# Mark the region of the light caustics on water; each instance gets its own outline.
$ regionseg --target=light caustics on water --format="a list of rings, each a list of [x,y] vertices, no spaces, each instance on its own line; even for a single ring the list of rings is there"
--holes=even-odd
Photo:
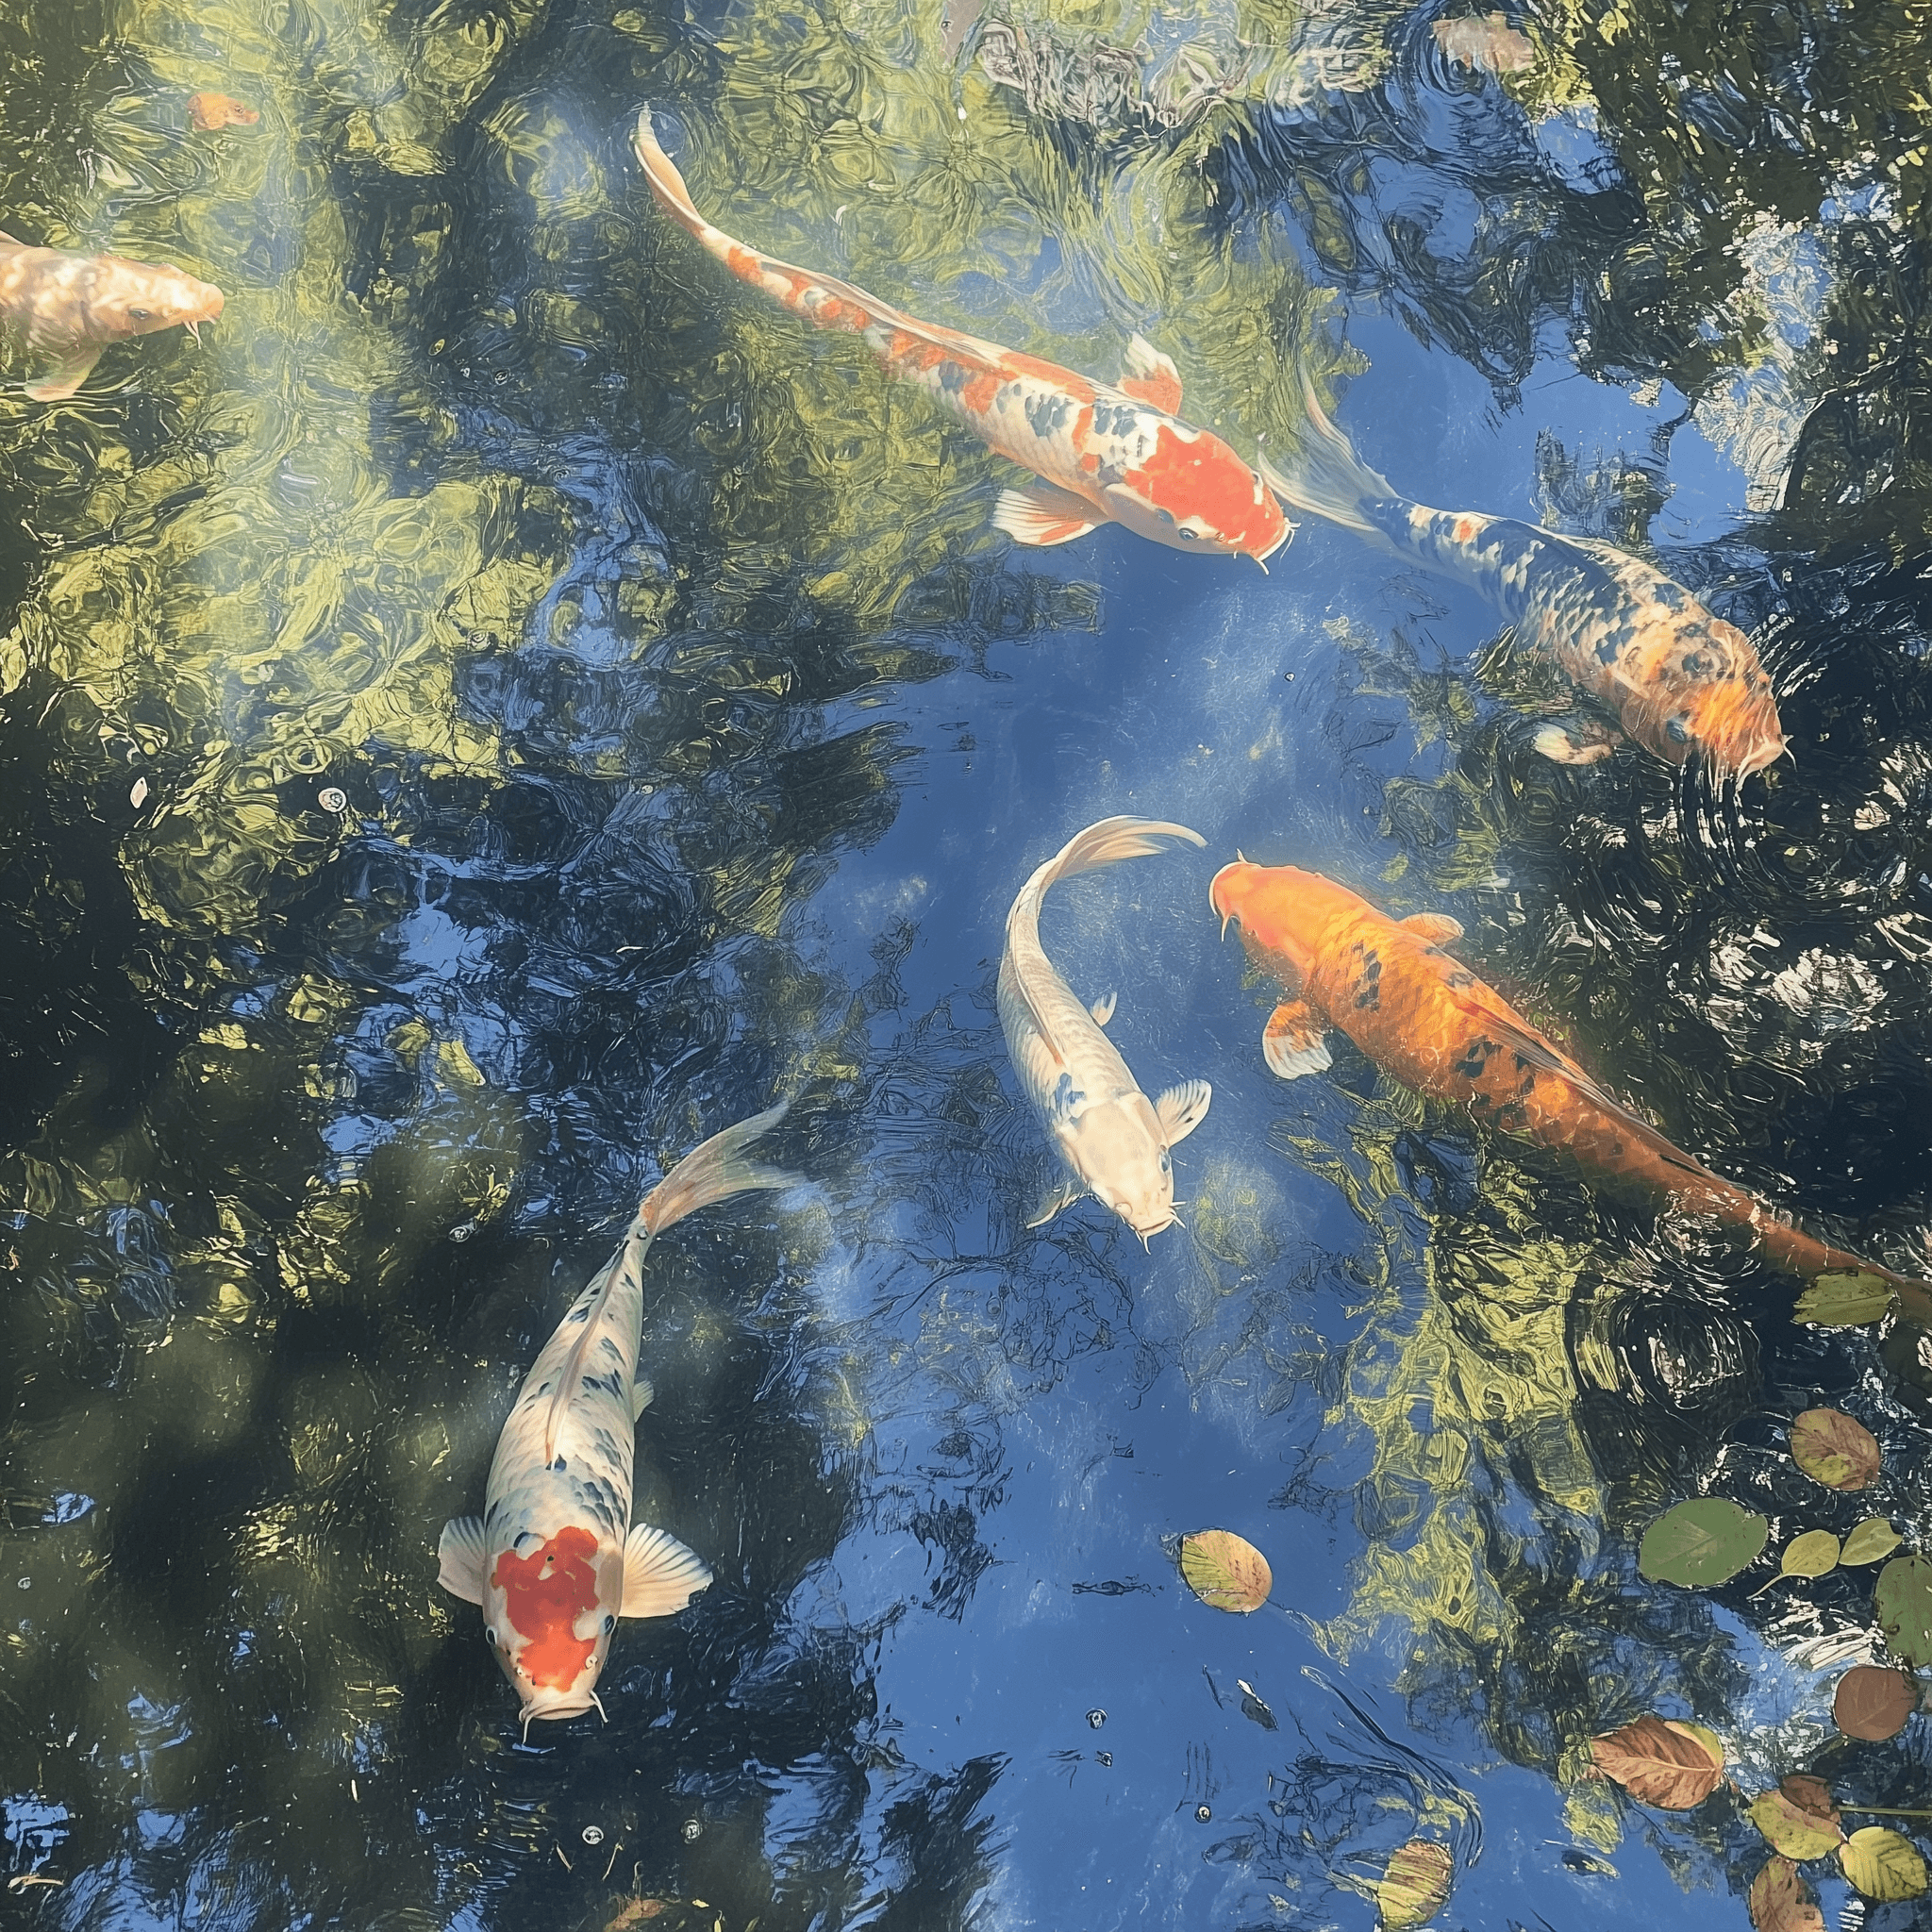
[[[1174,12],[742,8],[699,24],[637,8],[125,0],[8,15],[0,223],[17,238],[1,415],[1,1320],[18,1390],[3,1465],[9,1620],[0,1799],[15,1903],[47,1921],[761,1926],[1131,1922],[1113,1892],[1193,1923],[1392,1917],[1440,1881],[1465,1924],[1747,1915],[1773,1840],[1722,1795],[1664,1816],[1587,1772],[1592,1738],[1695,1715],[1751,1799],[1808,1770],[1856,1835],[1914,1804],[1915,1733],[1818,1755],[1843,1673],[1877,1660],[1922,1535],[1926,1373],[1885,1279],[1924,1274],[1932,1022],[1922,553],[1929,478],[1912,425],[1924,178],[1898,101],[1924,83],[1923,37],[1903,6],[1734,23],[1643,6],[1515,16],[1236,0]],[[1876,1264],[1827,1291],[1839,1327],[1792,1323],[1800,1290],[1687,1213],[1583,1187],[1333,1031],[1321,1076],[1279,1084],[1203,893],[1233,850],[1348,881],[1392,920],[1460,920],[1456,956],[1591,1082],[1664,1122],[1695,1159]],[[635,1303],[657,1401],[600,1417],[634,1517],[696,1554],[712,1580],[674,1615],[616,1629],[591,1710],[524,1732],[471,1609],[436,1590],[438,1531],[475,1508],[516,1392],[658,1168],[782,1091],[815,1191],[781,1215],[713,1211],[655,1239]],[[999,927],[1032,867],[1098,821],[1132,815],[1206,839],[1055,890],[1039,962],[1144,1133],[1039,1226],[1052,1111],[1008,1061]],[[1308,383],[1401,488],[1395,563],[1312,505],[1291,548],[1182,501],[1115,520],[1040,419],[1105,403],[1153,442],[1224,450],[1255,516],[1310,491]],[[1511,578],[1576,557],[1723,643],[1738,729],[1688,703],[1692,639],[1656,625],[1657,702],[1630,703],[1622,606],[1575,664],[1533,627],[1575,604]],[[1776,1531],[1729,1581],[1676,1584],[1639,1568],[1642,1538],[1689,1498]],[[675,230],[632,152],[645,103],[676,114],[690,200],[784,290],[769,302]],[[1270,1554],[1275,1601],[1243,1620],[1195,1601],[1161,1544],[1214,1522]],[[1790,1449],[1795,1417],[1827,1405],[1870,1431],[1881,1462],[1863,1489],[1829,1489]],[[1698,754],[1727,779],[1703,825],[1673,770]],[[953,400],[994,375],[1033,442]],[[1853,1885],[1857,1849],[1791,1877]],[[125,277],[173,263],[175,308]]]

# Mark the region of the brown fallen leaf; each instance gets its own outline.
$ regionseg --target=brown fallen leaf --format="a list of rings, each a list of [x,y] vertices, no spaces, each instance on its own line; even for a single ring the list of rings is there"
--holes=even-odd
[[[1825,1932],[1824,1921],[1816,1897],[1791,1859],[1776,1856],[1757,1874],[1747,1893],[1747,1907],[1755,1932]]]
[[[1799,1783],[1803,1803],[1784,1786],[1761,1794],[1749,1807],[1749,1816],[1777,1854],[1801,1862],[1828,1856],[1844,1841],[1836,1808],[1816,1779],[1807,1779]],[[1822,1793],[1824,1809],[1816,1808]]]
[[[216,92],[198,92],[188,98],[187,106],[192,125],[199,131],[219,131],[230,125],[255,125],[260,119],[258,111],[234,97]]]
[[[1861,1664],[1849,1670],[1839,1683],[1834,1696],[1833,1718],[1840,1731],[1850,1737],[1872,1741],[1883,1741],[1897,1735],[1920,1707],[1918,1680],[1905,1671]]]
[[[1690,1809],[1708,1797],[1722,1777],[1724,1759],[1721,1742],[1705,1728],[1646,1715],[1612,1733],[1591,1740],[1591,1753],[1598,1771],[1624,1787],[1637,1801],[1666,1809]]]
[[[1272,1571],[1259,1550],[1230,1531],[1210,1528],[1182,1537],[1178,1563],[1187,1584],[1205,1604],[1231,1612],[1249,1613],[1264,1605],[1272,1591]]]
[[[1403,1932],[1424,1924],[1448,1898],[1454,1871],[1454,1858],[1447,1847],[1432,1840],[1413,1839],[1398,1848],[1391,1857],[1383,1879],[1373,1889],[1386,1932]]]
[[[1509,25],[1507,17],[1499,12],[1484,16],[1435,21],[1432,31],[1444,57],[1454,64],[1495,74],[1524,72],[1535,65],[1535,51],[1529,40]]]
[[[652,1897],[631,1897],[625,1901],[618,1914],[607,1923],[604,1932],[625,1932],[625,1928],[656,1917],[668,1909],[667,1902]]]
[[[1790,1434],[1790,1453],[1802,1471],[1829,1489],[1843,1491],[1865,1488],[1878,1474],[1882,1457],[1875,1438],[1856,1420],[1831,1407],[1821,1407],[1804,1411],[1794,1420]]]

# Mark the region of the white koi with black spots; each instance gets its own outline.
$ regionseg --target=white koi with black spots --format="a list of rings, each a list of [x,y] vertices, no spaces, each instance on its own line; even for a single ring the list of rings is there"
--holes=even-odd
[[[1715,777],[1746,775],[1771,765],[1787,749],[1769,675],[1746,635],[1707,609],[1688,590],[1633,556],[1604,542],[1571,538],[1515,519],[1436,510],[1405,498],[1361,460],[1322,409],[1311,387],[1305,392],[1309,433],[1289,470],[1260,461],[1263,476],[1285,501],[1357,531],[1388,548],[1471,584],[1502,612],[1524,645],[1556,662],[1576,687],[1615,717],[1624,734],[1673,766],[1701,756]],[[1538,748],[1563,762],[1591,763],[1614,750],[1616,734],[1586,724],[1577,732],[1548,724],[1537,736]]]
[[[1175,1223],[1171,1150],[1205,1119],[1212,1094],[1208,1081],[1189,1080],[1150,1102],[1103,1029],[1115,1006],[1111,993],[1090,1008],[1079,1001],[1040,945],[1039,916],[1045,893],[1057,880],[1131,858],[1160,853],[1167,839],[1205,845],[1199,834],[1175,824],[1125,815],[1102,820],[1080,833],[1031,875],[1009,910],[997,986],[998,1009],[1012,1061],[1029,1098],[1039,1107],[1069,1177],[1030,1224],[1037,1225],[1090,1192],[1145,1240]]]
[[[485,1515],[454,1520],[445,1526],[439,1546],[439,1581],[445,1590],[482,1607],[487,1642],[520,1697],[525,1730],[533,1718],[563,1718],[601,1707],[595,1689],[618,1618],[671,1615],[710,1584],[710,1572],[694,1553],[662,1530],[630,1523],[636,1421],[651,1398],[651,1385],[637,1374],[641,1338],[643,1264],[655,1235],[701,1208],[745,1190],[789,1188],[801,1177],[750,1161],[742,1151],[782,1118],[782,1105],[717,1134],[681,1159],[646,1197],[613,1257],[582,1291],[536,1359],[502,1431],[488,1478]]]

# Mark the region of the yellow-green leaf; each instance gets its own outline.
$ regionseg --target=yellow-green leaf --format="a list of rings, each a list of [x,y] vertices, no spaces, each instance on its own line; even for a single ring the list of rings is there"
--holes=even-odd
[[[1424,1924],[1448,1899],[1454,1869],[1453,1856],[1445,1846],[1429,1840],[1417,1839],[1407,1841],[1393,1854],[1384,1877],[1373,1889],[1387,1932],[1406,1932]]]
[[[1832,1571],[1839,1564],[1840,1548],[1838,1537],[1827,1531],[1814,1530],[1799,1535],[1785,1550],[1781,1563],[1781,1574],[1807,1577],[1821,1576]]]
[[[1750,1807],[1749,1816],[1775,1851],[1799,1862],[1826,1856],[1845,1840],[1835,1816],[1821,1816],[1795,1804],[1784,1790],[1774,1790],[1764,1792]]]
[[[1822,1274],[1801,1293],[1794,1311],[1794,1319],[1801,1324],[1825,1326],[1862,1325],[1879,1321],[1890,1311],[1893,1302],[1893,1290],[1883,1277],[1866,1271],[1846,1271]]]
[[[1839,1852],[1845,1876],[1859,1892],[1878,1902],[1895,1902],[1916,1898],[1927,1891],[1928,1876],[1924,1859],[1909,1840],[1890,1828],[1873,1826],[1854,1832]]]
[[[1226,1530],[1209,1529],[1185,1536],[1181,1541],[1179,1566],[1184,1578],[1204,1603],[1230,1612],[1250,1613],[1266,1602],[1272,1591],[1272,1570],[1259,1551],[1240,1537]]]
[[[1666,1581],[1688,1587],[1707,1587],[1723,1583],[1750,1565],[1762,1551],[1769,1535],[1768,1520],[1724,1498],[1705,1497],[1677,1505],[1647,1527],[1640,1544],[1639,1568],[1645,1579]]]
[[[1840,1565],[1861,1565],[1876,1561],[1891,1554],[1903,1539],[1887,1519],[1872,1518],[1860,1522],[1845,1540],[1839,1559]]]

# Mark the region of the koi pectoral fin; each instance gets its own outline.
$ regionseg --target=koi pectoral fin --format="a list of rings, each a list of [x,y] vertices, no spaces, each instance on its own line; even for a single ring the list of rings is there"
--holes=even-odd
[[[1039,1207],[1024,1224],[1029,1230],[1045,1224],[1081,1197],[1083,1191],[1077,1182],[1067,1180],[1057,1183],[1048,1192]]]
[[[1001,490],[991,518],[994,526],[1020,543],[1034,547],[1051,547],[1088,535],[1102,520],[1091,505],[1072,493],[1048,483],[1037,483],[1021,490]]]
[[[1182,407],[1183,386],[1174,362],[1137,333],[1130,337],[1122,377],[1117,385],[1122,391],[1170,415],[1177,414]]]
[[[1211,1088],[1208,1081],[1194,1079],[1163,1091],[1153,1105],[1168,1146],[1172,1148],[1192,1132],[1207,1116],[1211,1099]]]
[[[654,1386],[648,1377],[640,1373],[633,1382],[631,1395],[631,1410],[634,1423],[641,1418],[643,1411],[653,1402],[655,1395]]]
[[[1460,923],[1448,915],[1423,913],[1407,917],[1398,922],[1404,928],[1433,944],[1447,944],[1460,940],[1464,935],[1464,929]]]
[[[674,1614],[712,1582],[712,1573],[696,1554],[663,1530],[637,1524],[629,1531],[625,1543],[623,1594],[619,1614],[625,1617],[655,1617]]]
[[[1325,1044],[1326,1023],[1306,1000],[1282,1002],[1272,1013],[1263,1030],[1262,1046],[1264,1061],[1276,1076],[1287,1080],[1328,1069],[1333,1059]]]
[[[68,399],[75,394],[95,365],[103,352],[101,345],[89,343],[77,346],[61,356],[47,374],[24,385],[24,392],[30,399],[40,403]]]
[[[473,1515],[447,1522],[439,1541],[439,1585],[458,1598],[480,1605],[483,1597],[487,1555],[482,1519]]]
[[[1620,734],[1594,721],[1578,721],[1572,724],[1551,722],[1539,725],[1532,737],[1532,746],[1541,756],[1553,761],[1574,766],[1589,765],[1609,758],[1624,740]]]
[[[1109,1022],[1116,1008],[1118,996],[1116,991],[1110,991],[1092,1003],[1089,1009],[1091,1016],[1096,1024],[1104,1028]]]

